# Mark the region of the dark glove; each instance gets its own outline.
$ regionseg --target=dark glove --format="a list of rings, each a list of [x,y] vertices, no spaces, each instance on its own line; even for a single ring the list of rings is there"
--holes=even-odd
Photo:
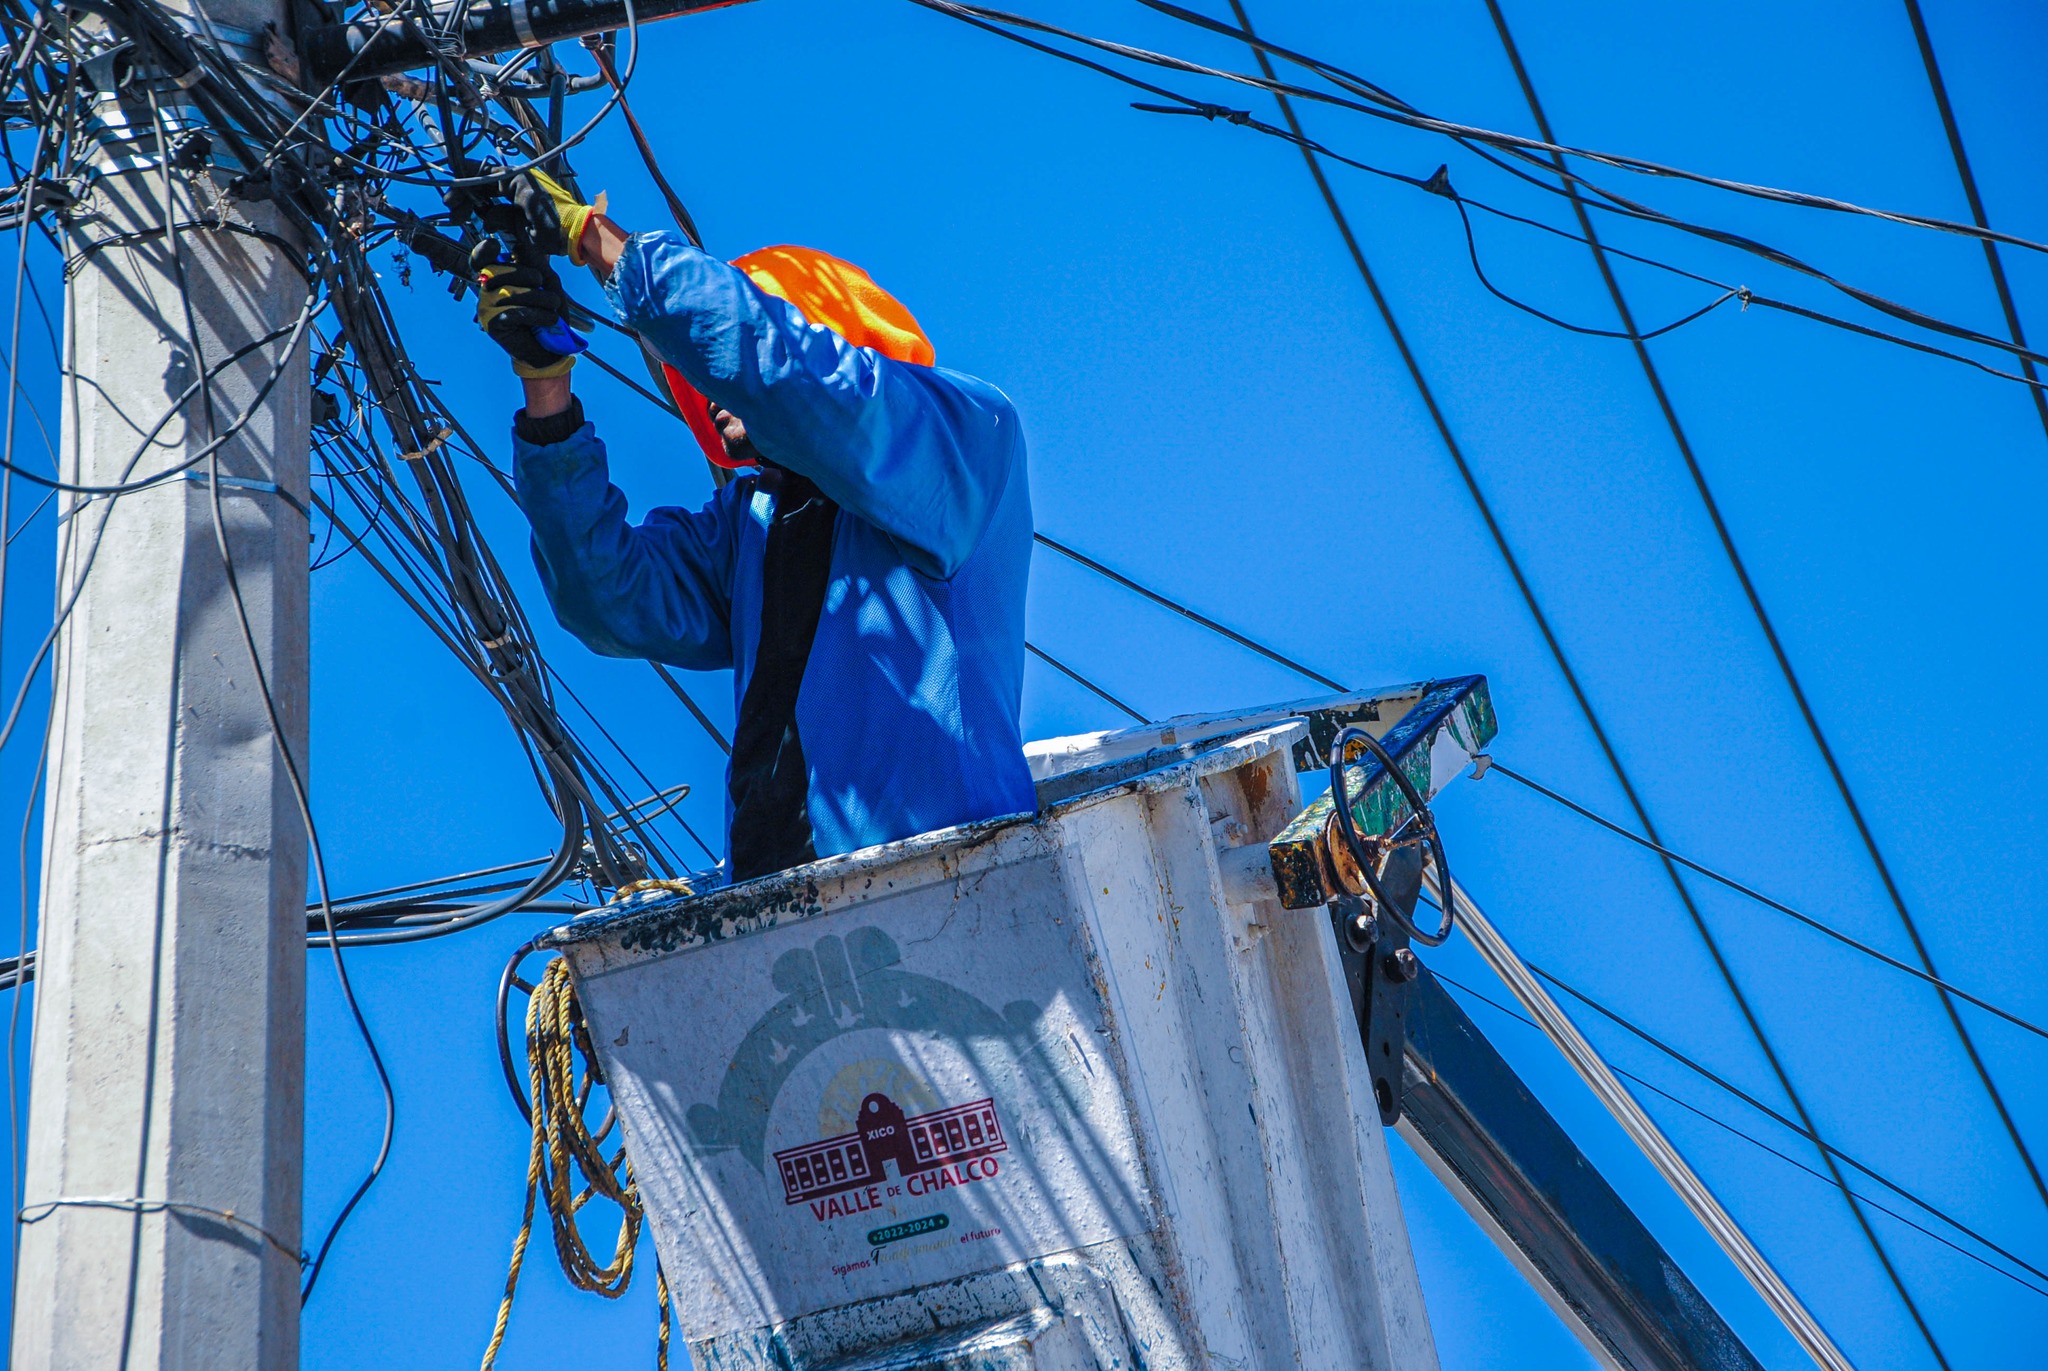
[[[506,195],[523,215],[532,242],[548,254],[567,256],[574,265],[584,265],[580,244],[585,229],[593,215],[601,212],[604,196],[600,194],[597,205],[583,204],[550,176],[536,168],[507,177]]]
[[[574,350],[567,353],[543,341],[543,336],[576,338],[568,330],[563,316],[568,304],[558,277],[549,266],[501,265],[495,240],[486,239],[472,254],[471,265],[477,271],[478,292],[477,323],[512,358],[516,375],[536,379],[567,375],[575,363]]]

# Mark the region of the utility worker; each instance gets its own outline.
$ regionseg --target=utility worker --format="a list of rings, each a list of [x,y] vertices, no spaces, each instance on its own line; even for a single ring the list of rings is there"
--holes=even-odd
[[[515,484],[545,591],[558,621],[594,652],[700,670],[733,669],[737,717],[727,779],[728,872],[735,881],[949,825],[1032,810],[1036,802],[1019,735],[1025,593],[1032,532],[1023,435],[1010,400],[984,381],[935,367],[933,349],[911,314],[856,267],[815,250],[774,246],[724,264],[670,232],[631,234],[541,173],[516,177],[513,195],[541,246],[593,271],[618,319],[668,364],[672,390],[711,461],[748,470],[695,512],[664,506],[630,523],[627,497],[608,480],[605,448],[570,387],[571,364],[535,338],[560,322],[565,303],[551,269],[486,267],[480,275],[479,323],[511,355],[526,401],[514,419]]]

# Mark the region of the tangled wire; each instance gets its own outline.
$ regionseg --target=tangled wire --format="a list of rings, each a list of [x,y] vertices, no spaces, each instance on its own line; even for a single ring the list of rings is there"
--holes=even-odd
[[[310,291],[276,368],[304,341],[312,345],[314,510],[326,524],[315,567],[352,554],[370,567],[456,658],[502,711],[560,828],[552,857],[516,888],[468,905],[387,903],[360,916],[342,911],[329,935],[349,943],[397,943],[468,928],[524,906],[574,876],[604,891],[688,869],[685,858],[628,797],[656,785],[614,776],[562,716],[557,679],[505,572],[477,527],[464,473],[510,494],[510,482],[458,420],[403,347],[372,256],[391,248],[405,280],[421,256],[431,270],[459,270],[468,231],[448,206],[447,193],[520,166],[541,165],[574,186],[564,152],[623,102],[632,70],[615,71],[610,34],[586,41],[592,72],[565,72],[551,47],[524,47],[503,63],[464,55],[459,39],[466,5],[449,12],[417,0],[358,8],[354,22],[416,42],[431,61],[427,76],[361,77],[349,71],[315,82],[300,50],[350,17],[345,6],[303,10],[297,34],[231,32],[152,0],[65,0],[55,6],[0,0],[0,109],[13,185],[0,192],[0,227],[40,231],[63,253],[68,277],[114,241],[92,236],[95,184],[110,171],[143,168],[177,183],[187,222],[166,222],[163,234],[234,234],[265,243],[305,273]],[[10,444],[6,469],[55,490],[113,498],[176,473],[108,489],[80,487],[16,462]],[[603,106],[572,134],[563,134],[569,100],[602,91]]]

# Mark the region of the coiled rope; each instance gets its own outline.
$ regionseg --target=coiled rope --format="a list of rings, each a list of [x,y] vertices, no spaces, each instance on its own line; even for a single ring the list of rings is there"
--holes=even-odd
[[[565,958],[551,961],[531,995],[526,1022],[532,1138],[524,1209],[490,1343],[483,1356],[482,1371],[491,1371],[503,1344],[534,1221],[536,1196],[545,1196],[557,1258],[565,1275],[575,1287],[615,1300],[629,1288],[644,1212],[623,1146],[607,1160],[601,1147],[614,1122],[610,1116],[594,1135],[585,1120],[592,1087],[600,1080]],[[621,1225],[612,1258],[601,1266],[575,1222],[581,1209],[596,1197],[620,1206]],[[670,1336],[670,1294],[664,1273],[656,1271],[659,1318],[657,1367],[667,1371]],[[578,1192],[573,1177],[579,1170],[586,1184]]]

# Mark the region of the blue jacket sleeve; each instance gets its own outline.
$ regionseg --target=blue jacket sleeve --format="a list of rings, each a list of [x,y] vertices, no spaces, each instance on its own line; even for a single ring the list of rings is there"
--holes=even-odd
[[[738,517],[733,497],[743,483],[731,483],[701,512],[657,507],[638,526],[628,523],[626,497],[609,482],[604,446],[587,422],[565,442],[541,445],[514,436],[514,489],[532,529],[534,558],[557,620],[591,650],[607,656],[650,659],[696,670],[726,669],[733,665],[730,628],[731,590]]]
[[[834,501],[891,535],[916,571],[949,580],[979,545],[1022,447],[1015,409],[999,391],[968,376],[891,360],[808,321],[795,307],[760,290],[740,271],[698,250],[672,232],[635,235],[605,287],[618,317],[705,395],[742,418],[762,455],[811,479]]]

